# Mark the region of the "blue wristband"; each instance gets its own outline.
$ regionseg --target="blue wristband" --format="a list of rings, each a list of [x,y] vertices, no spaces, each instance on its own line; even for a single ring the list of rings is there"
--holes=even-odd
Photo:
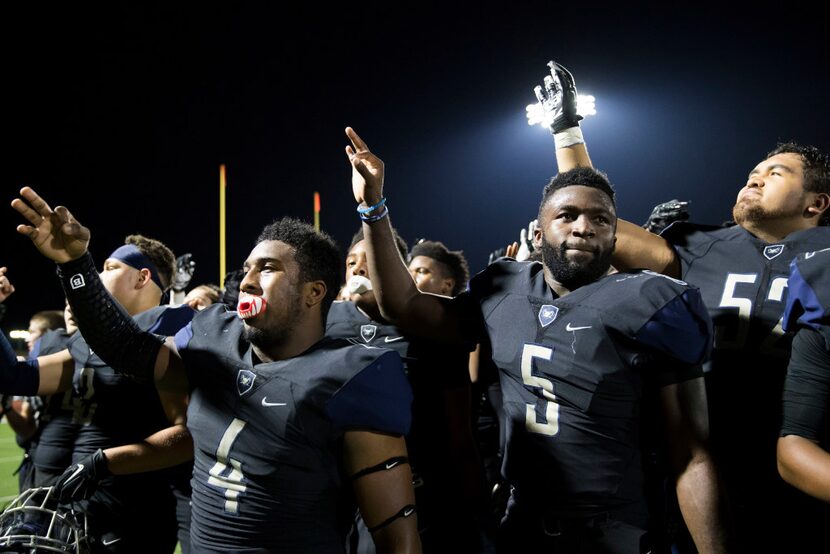
[[[378,221],[382,219],[387,216],[389,212],[388,208],[384,208],[378,215],[368,216],[363,213],[359,214],[360,218],[363,222],[370,223]]]
[[[375,205],[370,207],[362,208],[359,205],[357,208],[357,212],[360,214],[366,214],[382,207],[386,204],[386,198],[384,197]]]

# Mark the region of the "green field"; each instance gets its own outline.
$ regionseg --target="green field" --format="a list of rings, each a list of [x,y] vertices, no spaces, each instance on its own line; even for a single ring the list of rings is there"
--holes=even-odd
[[[15,442],[14,433],[4,420],[0,424],[0,506],[4,506],[18,494],[18,478],[13,473],[18,467],[22,459],[23,451]]]

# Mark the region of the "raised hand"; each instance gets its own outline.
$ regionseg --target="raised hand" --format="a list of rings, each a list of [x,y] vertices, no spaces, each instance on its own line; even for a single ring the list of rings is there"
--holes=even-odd
[[[538,224],[536,219],[533,219],[528,225],[527,229],[521,229],[518,249],[514,256],[517,261],[524,261],[528,259],[534,250],[534,247],[532,241]]]
[[[368,206],[374,206],[383,198],[384,162],[371,152],[366,144],[351,127],[347,127],[345,132],[352,144],[344,148],[352,166],[352,184],[354,197],[359,204],[364,203]]]
[[[192,253],[187,253],[177,257],[176,262],[177,269],[171,287],[176,292],[182,292],[186,289],[192,278],[195,271],[196,263],[192,258]]]
[[[8,268],[4,267],[0,267],[0,303],[2,303],[16,290],[5,274]]]
[[[21,197],[12,201],[11,205],[17,211],[28,221],[30,225],[17,225],[17,231],[29,237],[37,249],[45,256],[58,263],[64,263],[81,257],[87,250],[90,237],[90,231],[75,219],[66,207],[59,206],[53,210],[35,191],[28,187],[24,187],[20,192]]]
[[[678,221],[684,221],[688,220],[690,215],[688,208],[690,201],[672,200],[656,205],[653,210],[648,219],[643,226],[645,229],[653,233],[658,234],[672,223]]]
[[[538,101],[550,122],[551,132],[555,134],[566,129],[579,126],[579,121],[584,118],[577,113],[577,102],[578,96],[573,77],[567,69],[551,60],[548,64],[551,73],[544,78],[544,86],[537,86],[534,90]]]
[[[513,246],[509,244],[507,248],[499,248],[493,251],[489,254],[488,261],[488,265],[489,265],[496,261],[500,258],[505,256],[507,249]],[[515,246],[518,248],[518,245]]]

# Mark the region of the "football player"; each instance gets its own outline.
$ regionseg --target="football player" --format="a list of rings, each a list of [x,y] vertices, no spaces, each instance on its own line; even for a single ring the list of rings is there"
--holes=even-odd
[[[47,469],[37,477],[38,481],[55,483],[62,499],[83,501],[96,542],[108,552],[173,552],[176,542],[175,500],[170,487],[171,475],[152,471],[184,463],[192,457],[192,444],[183,420],[186,407],[186,395],[157,390],[152,384],[139,385],[117,374],[91,350],[81,332],[68,339],[67,348],[16,366],[22,370],[35,369],[18,376],[16,387],[36,388],[38,395],[59,395],[71,389],[71,416],[59,417],[54,430],[63,432],[52,450],[40,453],[54,462],[65,462],[68,447],[73,463],[50,475]],[[100,280],[141,327],[163,335],[172,335],[187,323],[194,313],[189,307],[171,308],[159,306],[163,292],[169,284],[173,269],[173,253],[159,241],[133,234],[105,260]],[[147,534],[148,525],[157,531]]]
[[[420,536],[424,552],[477,552],[481,550],[479,512],[483,504],[483,478],[470,426],[468,354],[463,348],[452,347],[432,341],[414,340],[386,321],[380,313],[369,276],[364,236],[361,228],[354,236],[346,258],[346,288],[349,301],[335,301],[328,316],[326,334],[331,337],[348,339],[358,343],[395,349],[401,356],[413,391],[412,428],[406,439],[413,470]],[[455,277],[443,278],[443,268],[431,258],[418,254],[412,263],[421,271],[419,277],[425,286],[439,287],[449,293],[457,288]],[[357,520],[357,552],[366,552],[360,543],[367,543],[363,523]],[[394,232],[396,251],[402,260],[407,257],[406,243]],[[425,279],[429,267],[434,284]]]
[[[419,546],[411,476],[403,436],[409,428],[411,393],[396,352],[324,338],[324,321],[338,284],[338,253],[332,241],[309,226],[287,218],[266,226],[245,263],[238,313],[218,304],[197,313],[190,324],[166,343],[139,328],[110,298],[93,267],[87,248],[90,235],[63,206],[53,210],[29,188],[12,204],[30,223],[19,227],[46,256],[59,263],[59,275],[80,327],[94,351],[120,372],[140,382],[156,382],[158,389],[182,394],[191,390],[187,421],[195,447],[192,506],[191,547],[195,552],[339,552],[344,548],[345,480],[351,482],[361,511],[380,552],[418,552]]]
[[[745,186],[739,190],[732,214],[736,225],[726,227],[677,222],[657,236],[628,221],[619,220],[613,265],[618,268],[647,268],[698,286],[715,327],[714,350],[706,372],[713,448],[729,495],[738,538],[749,551],[807,548],[815,540],[823,540],[821,523],[830,516],[821,506],[807,507],[777,475],[775,452],[781,421],[781,396],[791,339],[783,333],[782,322],[790,261],[799,254],[830,247],[830,159],[815,148],[788,143],[779,145],[749,172]],[[576,89],[572,75],[560,65],[550,61],[552,88],[546,93],[536,92],[542,104],[550,107],[559,171],[591,165],[576,111]],[[758,529],[777,529],[773,534],[757,533]]]
[[[461,251],[450,251],[442,242],[421,240],[411,249],[408,266],[416,285],[420,291],[447,296],[456,296],[465,290],[469,279],[469,267]]]
[[[544,190],[534,242],[542,250],[544,263],[498,260],[471,281],[469,291],[453,299],[419,292],[394,248],[388,207],[383,197],[384,165],[350,127],[346,129],[354,195],[363,215],[370,273],[382,314],[405,331],[452,344],[486,343],[499,370],[507,429],[503,473],[512,493],[500,532],[500,549],[508,553],[547,547],[558,552],[645,552],[649,548],[648,517],[643,491],[639,431],[646,398],[659,402],[677,476],[676,489],[687,522],[701,551],[721,551],[724,537],[719,519],[717,478],[706,449],[707,422],[701,365],[710,348],[710,322],[696,290],[682,282],[650,272],[611,273],[616,218],[613,191],[603,174],[586,168],[557,176]]]
[[[778,467],[781,475],[788,483],[813,496],[830,503],[830,435],[828,426],[830,413],[830,295],[830,248],[805,254],[792,261],[788,287],[788,296],[784,319],[784,330],[795,332],[783,397],[783,422],[777,450]]]

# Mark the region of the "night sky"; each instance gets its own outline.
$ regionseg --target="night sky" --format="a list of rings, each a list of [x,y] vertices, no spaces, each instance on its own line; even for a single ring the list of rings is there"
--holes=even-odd
[[[355,3],[334,13],[317,3],[299,9],[275,2],[147,6],[114,1],[94,7],[80,2],[2,7],[3,118],[2,196],[7,207],[20,185],[31,185],[53,205],[64,204],[93,232],[91,251],[99,263],[132,232],[162,239],[178,254],[192,252],[198,267],[192,284],[218,281],[218,165],[228,164],[228,268],[241,265],[262,226],[283,214],[311,220],[313,190],[322,193],[322,225],[344,248],[357,226],[342,128],[351,124],[387,164],[386,191],[393,223],[407,241],[426,236],[465,251],[473,270],[482,270],[489,252],[513,240],[537,211],[541,190],[556,168],[549,131],[526,125],[525,108],[554,58],[573,71],[579,92],[596,95],[598,114],[582,124],[594,164],[608,173],[617,190],[620,216],[642,224],[654,204],[674,198],[689,199],[694,221],[717,224],[729,218],[733,201],[751,169],[777,141],[791,139],[830,149],[827,123],[830,119],[827,33],[817,14],[793,11],[795,3],[755,4],[742,15],[686,1],[663,7],[603,7],[600,3],[466,4],[467,8],[396,3]],[[17,292],[8,300],[3,329],[23,328],[36,310],[63,307],[62,295],[51,263],[38,255],[25,237],[16,234],[17,213],[0,207],[0,266],[6,265]]]

